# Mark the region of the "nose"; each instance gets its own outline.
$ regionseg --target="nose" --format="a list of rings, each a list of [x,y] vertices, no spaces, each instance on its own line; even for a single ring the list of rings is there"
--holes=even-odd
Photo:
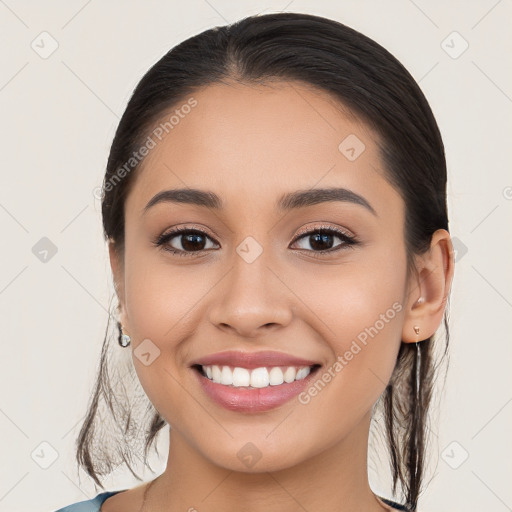
[[[254,261],[249,263],[237,255],[230,270],[216,287],[216,292],[212,299],[213,304],[209,312],[210,321],[216,328],[239,338],[255,338],[264,335],[268,330],[282,328],[290,324],[293,314],[292,305],[293,295],[284,282],[286,281],[275,267],[264,255],[265,251]]]

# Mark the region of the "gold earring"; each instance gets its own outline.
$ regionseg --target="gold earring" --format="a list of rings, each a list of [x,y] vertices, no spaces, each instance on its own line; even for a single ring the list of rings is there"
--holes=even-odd
[[[416,334],[417,335],[419,335],[420,329],[418,326],[415,326],[413,327]]]

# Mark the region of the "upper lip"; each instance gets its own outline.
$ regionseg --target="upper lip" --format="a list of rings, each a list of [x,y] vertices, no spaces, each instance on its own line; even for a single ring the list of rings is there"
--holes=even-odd
[[[271,351],[246,352],[240,351],[225,351],[208,355],[197,359],[191,363],[191,366],[198,365],[204,366],[217,365],[223,365],[233,367],[241,367],[251,369],[260,367],[287,366],[301,367],[319,365],[314,361],[305,359],[281,352]]]

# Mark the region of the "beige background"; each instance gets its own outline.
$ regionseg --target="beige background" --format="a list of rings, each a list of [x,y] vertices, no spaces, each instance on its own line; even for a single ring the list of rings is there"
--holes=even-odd
[[[287,11],[306,12],[334,18],[373,38],[393,53],[419,82],[437,118],[445,142],[449,171],[450,229],[459,252],[451,301],[451,362],[439,425],[434,425],[433,479],[420,505],[421,512],[512,511],[511,471],[512,389],[510,385],[511,358],[512,282],[510,221],[512,208],[511,144],[512,82],[510,61],[512,4],[509,0],[453,1],[269,1],[191,0],[187,2],[82,0],[46,2],[0,1],[0,101],[2,133],[0,204],[1,247],[0,284],[1,345],[0,402],[0,511],[48,511],[95,496],[99,491],[74,465],[74,443],[89,396],[103,339],[112,289],[107,254],[101,231],[100,202],[92,193],[101,183],[111,140],[129,96],[144,72],[175,44],[200,31],[259,12]],[[126,472],[105,481],[108,490],[129,488],[140,483]],[[34,253],[46,236],[58,250],[43,263]],[[390,495],[375,479],[374,490]],[[165,460],[152,466],[161,472]]]

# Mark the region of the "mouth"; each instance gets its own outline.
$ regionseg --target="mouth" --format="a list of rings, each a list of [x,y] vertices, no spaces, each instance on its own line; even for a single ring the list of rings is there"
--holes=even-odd
[[[318,361],[306,359],[286,353],[266,350],[256,352],[228,351],[207,355],[190,362],[190,368],[195,376],[199,388],[206,398],[228,410],[245,413],[257,413],[274,409],[290,401],[311,385],[322,365]]]
[[[320,364],[315,364],[307,366],[266,366],[254,368],[236,367],[225,365],[205,365],[195,364],[191,367],[203,377],[214,383],[225,387],[250,390],[255,389],[261,389],[289,384],[306,379],[310,375],[316,373],[321,366]]]

